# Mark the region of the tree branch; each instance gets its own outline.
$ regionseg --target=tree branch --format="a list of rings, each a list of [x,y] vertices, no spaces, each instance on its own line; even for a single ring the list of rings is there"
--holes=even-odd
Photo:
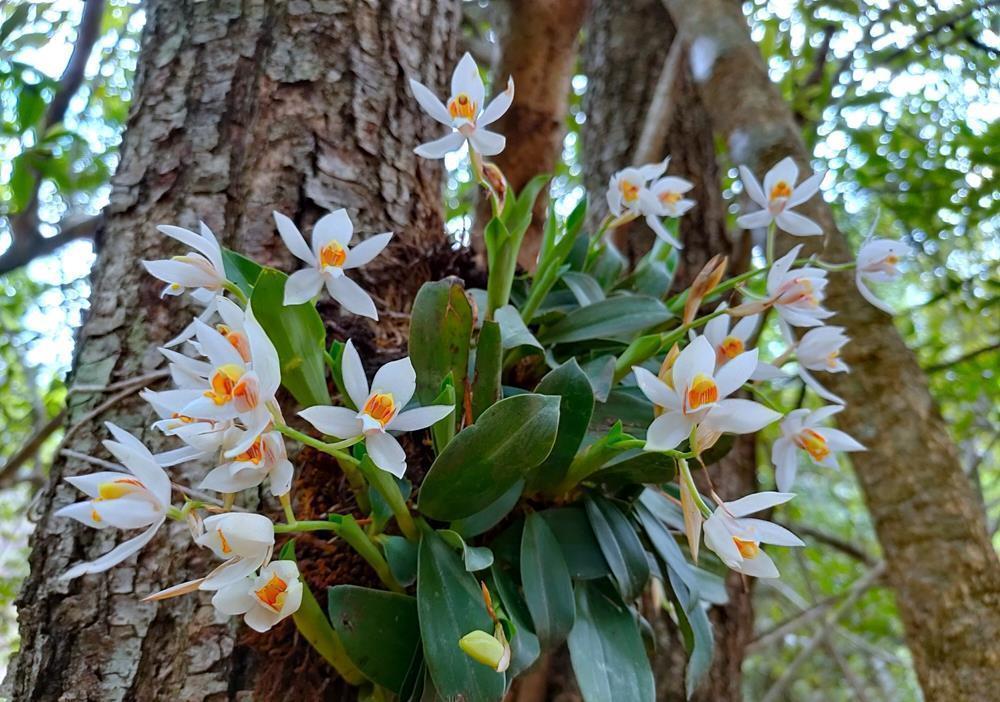
[[[23,446],[8,459],[0,469],[0,488],[5,488],[17,482],[16,475],[18,468],[37,453],[46,439],[62,426],[66,416],[65,409],[50,419],[31,436]]]
[[[651,98],[646,117],[632,159],[635,166],[659,160],[664,152],[675,102],[674,96],[678,73],[681,69],[685,43],[682,37],[676,35],[666,56]]]
[[[1000,340],[987,346],[973,351],[968,352],[954,359],[929,366],[925,368],[925,372],[929,374],[938,372],[949,369],[955,366],[976,358],[984,354],[1000,349]]]
[[[36,258],[53,252],[62,246],[78,239],[88,238],[93,240],[103,225],[103,215],[96,215],[72,224],[61,223],[59,233],[51,237],[44,237],[37,229],[33,229],[27,236],[18,235],[14,222],[16,217],[9,218],[13,235],[12,245],[0,256],[0,275],[8,273],[28,263]]]

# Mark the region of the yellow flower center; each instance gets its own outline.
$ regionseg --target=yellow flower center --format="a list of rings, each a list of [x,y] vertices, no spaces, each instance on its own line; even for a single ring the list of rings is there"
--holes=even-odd
[[[125,495],[134,493],[145,488],[139,480],[132,478],[123,478],[109,482],[103,483],[98,487],[99,499],[104,500],[109,500],[119,498]]]
[[[771,190],[770,197],[771,200],[775,200],[779,198],[787,198],[791,196],[792,192],[791,186],[786,181],[778,181]]]
[[[92,509],[91,516],[92,520],[95,522],[101,522],[102,520],[96,509]]]
[[[728,336],[720,343],[718,350],[720,355],[727,359],[733,359],[744,351],[745,345],[742,339],[732,336]]]
[[[232,552],[232,549],[227,540],[223,532],[220,527],[217,531],[220,541],[221,549],[224,554],[228,554]]]
[[[804,429],[795,436],[794,442],[797,446],[804,450],[817,462],[821,461],[828,457],[831,453],[826,440],[822,435],[811,429]]]
[[[363,412],[380,423],[383,427],[391,420],[394,415],[395,411],[394,399],[392,393],[374,393],[367,400],[363,408]]]
[[[734,536],[733,540],[742,557],[746,559],[751,559],[756,557],[760,551],[759,545],[756,541],[743,539]]]
[[[270,580],[262,587],[255,591],[256,598],[265,606],[275,612],[280,612],[285,600],[286,592],[288,588],[288,584],[276,574],[273,574]]]
[[[204,392],[204,396],[212,399],[215,404],[221,406],[232,400],[235,388],[244,371],[238,364],[227,364],[217,368],[210,379],[211,389]]]
[[[342,245],[336,241],[332,241],[323,246],[320,252],[320,260],[321,264],[324,268],[329,267],[341,268],[344,264],[346,259],[346,251]]]
[[[832,350],[827,356],[827,366],[832,369],[836,368],[838,360],[840,355],[838,350]]]
[[[638,197],[640,189],[639,185],[624,179],[620,183],[620,189],[624,203],[632,203],[636,201]]]
[[[237,351],[245,362],[249,362],[250,358],[250,350],[248,340],[244,334],[233,330],[227,325],[223,324],[219,324],[215,327]]]
[[[660,194],[659,199],[663,204],[673,205],[679,202],[682,198],[682,194],[678,192],[667,191]]]
[[[473,122],[477,113],[478,105],[465,93],[461,93],[450,100],[447,107],[450,115],[453,119],[461,118]]]
[[[711,378],[703,374],[696,375],[687,392],[687,402],[688,410],[693,411],[706,404],[715,403],[718,399],[718,389],[715,381]]]
[[[890,266],[894,266],[898,264],[900,260],[896,254],[892,253],[885,257],[884,262]]]
[[[236,456],[235,461],[242,462],[251,462],[257,465],[263,460],[265,453],[263,445],[262,437],[258,437],[246,451]]]

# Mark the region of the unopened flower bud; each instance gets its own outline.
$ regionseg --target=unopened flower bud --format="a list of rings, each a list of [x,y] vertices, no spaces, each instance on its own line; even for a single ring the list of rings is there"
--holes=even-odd
[[[489,162],[485,162],[482,167],[483,176],[496,196],[502,211],[504,204],[508,189],[507,181],[500,168],[496,164]]]
[[[658,373],[658,379],[673,390],[672,368],[680,352],[679,344],[675,342],[666,355],[662,363]],[[663,408],[654,404],[654,415],[659,416],[664,412]]]
[[[482,630],[475,630],[462,637],[459,642],[461,649],[472,659],[501,673],[509,665],[510,653],[510,648],[493,636]]]
[[[709,260],[697,275],[689,290],[683,313],[683,323],[688,324],[694,319],[705,296],[719,284],[726,271],[728,263],[728,257],[717,254]]]

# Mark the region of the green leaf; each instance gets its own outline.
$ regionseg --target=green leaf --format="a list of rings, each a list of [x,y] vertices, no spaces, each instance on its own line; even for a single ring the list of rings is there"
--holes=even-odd
[[[491,504],[481,511],[462,519],[456,520],[451,523],[451,528],[466,539],[484,533],[498,524],[502,519],[508,515],[517,503],[524,489],[525,484],[524,480],[518,480],[510,489]]]
[[[484,570],[492,565],[494,560],[493,553],[489,548],[468,546],[461,535],[452,530],[439,530],[438,533],[445,542],[451,547],[462,551],[464,564],[467,571],[472,573]]]
[[[610,700],[626,700],[630,702],[653,702],[655,698],[654,680],[635,615],[621,600],[618,593],[597,583],[584,582],[575,585],[577,620],[569,636],[568,643],[573,667],[584,702],[606,702]]]
[[[560,547],[564,558],[572,577],[577,580],[596,579],[609,575],[610,571],[584,510],[578,507],[551,508],[540,513],[546,520]]]
[[[250,299],[255,316],[275,346],[280,361],[282,383],[299,403],[305,407],[330,404],[330,397],[327,391],[324,360],[325,350],[325,330],[323,322],[314,306],[309,303],[287,306],[283,304],[286,275],[274,269],[264,268],[259,274]]]
[[[518,242],[531,223],[534,204],[542,190],[552,177],[546,174],[540,174],[531,179],[524,187],[511,208],[509,212],[503,213],[505,225]]]
[[[599,283],[592,277],[586,274],[572,271],[567,271],[560,277],[565,285],[570,289],[580,306],[584,307],[606,299],[604,292]]]
[[[8,185],[10,189],[10,200],[7,211],[13,213],[20,212],[26,206],[31,197],[35,178],[30,160],[30,152],[24,152],[11,160],[11,173]]]
[[[680,580],[692,593],[693,597],[697,598],[699,583],[690,564],[685,557],[674,537],[659,520],[654,517],[642,503],[636,505],[636,514],[654,549],[672,573],[676,574]]]
[[[538,394],[560,396],[558,432],[550,454],[531,476],[529,490],[542,491],[553,487],[561,481],[581,444],[593,413],[594,397],[589,380],[575,360],[571,359],[543,377],[534,390]]]
[[[610,355],[602,355],[582,363],[581,368],[588,377],[596,400],[602,403],[607,401],[614,379],[614,373],[616,361],[615,357]]]
[[[262,270],[261,266],[251,259],[231,250],[223,248],[222,255],[226,277],[232,282],[249,298],[256,282]]]
[[[513,579],[507,571],[496,564],[491,569],[493,585],[505,613],[516,628],[510,642],[512,653],[511,663],[507,672],[509,677],[514,677],[531,666],[540,654],[540,642],[531,627],[530,612]]]
[[[419,509],[429,517],[445,521],[464,518],[483,510],[495,501],[547,457],[555,440],[559,417],[559,398],[532,394],[522,394],[502,400],[485,411],[476,423],[459,433],[436,459],[424,479],[419,495]]]
[[[23,84],[17,100],[17,112],[19,127],[21,132],[31,129],[43,115],[46,107],[45,100],[37,87],[30,84]]]
[[[430,428],[434,447],[436,454],[440,453],[454,437],[456,428],[456,422],[455,413],[453,412],[434,423]],[[457,400],[456,390],[452,376],[450,372],[443,381],[441,391],[430,404],[435,405],[455,405],[457,410],[461,405]]]
[[[672,480],[676,472],[674,459],[664,454],[636,449],[632,449],[621,453],[609,461],[601,468],[588,477],[588,480],[616,488],[629,484],[659,484]]]
[[[503,349],[507,350],[525,347],[529,349],[543,350],[542,346],[524,323],[517,309],[511,305],[506,305],[496,310],[494,317],[500,327]]]
[[[625,601],[631,601],[641,593],[649,578],[650,572],[645,550],[631,523],[614,503],[598,495],[594,495],[585,500],[585,508],[602,553],[610,566],[612,575]]]
[[[425,661],[440,697],[449,702],[500,701],[506,688],[504,676],[472,660],[460,650],[458,642],[461,637],[474,630],[492,631],[493,626],[483,601],[481,589],[474,577],[466,571],[458,557],[435,532],[426,529],[420,544],[417,591],[417,605]]]
[[[415,598],[409,596],[351,585],[339,585],[328,589],[328,603],[329,617],[350,658],[369,680],[397,693],[401,690],[416,649],[420,642],[420,632]]]
[[[546,344],[563,343],[613,337],[640,332],[663,323],[672,316],[663,303],[654,298],[635,295],[622,295],[605,300],[574,311],[552,326],[543,330],[538,337]]]
[[[503,353],[501,329],[497,321],[485,320],[478,337],[475,358],[475,370],[471,387],[472,391],[471,403],[473,423],[490,406],[501,397],[501,376],[503,361]]]
[[[26,22],[31,5],[28,3],[23,3],[15,6],[9,17],[0,26],[0,43],[2,43],[13,31]]]
[[[418,292],[412,308],[409,344],[409,351],[417,379],[416,396],[423,405],[430,405],[441,391],[445,378],[451,373],[456,391],[456,412],[451,420],[456,421],[460,416],[468,369],[473,320],[472,307],[459,279],[452,277],[440,281],[425,283]]]
[[[535,632],[544,648],[552,649],[564,640],[573,626],[575,615],[572,581],[559,544],[544,518],[536,512],[527,516],[522,536],[520,560],[521,576],[526,601],[534,626]]]
[[[365,678],[363,673],[357,668],[348,655],[341,640],[317,601],[306,581],[302,579],[303,590],[301,606],[292,616],[297,629],[316,651],[350,684],[359,685]],[[296,560],[294,539],[289,539],[281,549],[278,560]]]
[[[418,552],[417,545],[402,536],[390,535],[385,535],[380,538],[388,565],[393,576],[400,585],[407,587],[411,585],[416,581]]]

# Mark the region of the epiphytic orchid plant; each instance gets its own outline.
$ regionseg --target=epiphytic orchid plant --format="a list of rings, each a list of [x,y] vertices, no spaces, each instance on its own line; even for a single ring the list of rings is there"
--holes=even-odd
[[[264,633],[289,615],[340,676],[373,692],[372,698],[497,700],[546,651],[567,642],[584,699],[597,702],[608,688],[625,700],[653,700],[653,680],[639,621],[665,608],[684,631],[691,658],[685,687],[690,694],[711,660],[712,640],[706,606],[725,600],[720,576],[729,568],[751,577],[778,578],[778,570],[762,546],[803,546],[794,533],[750,514],[790,501],[796,473],[810,463],[834,467],[838,452],[864,450],[850,435],[824,425],[841,406],[788,411],[769,398],[768,386],[800,376],[821,398],[839,403],[816,376],[849,370],[837,356],[848,339],[823,305],[828,273],[854,268],[862,295],[884,309],[866,284],[892,279],[904,250],[896,241],[867,241],[855,263],[801,259],[799,246],[776,259],[774,228],[803,236],[821,233],[819,225],[791,210],[817,193],[820,175],[796,185],[797,167],[786,158],[758,181],[741,168],[746,194],[763,209],[740,218],[745,227],[768,227],[765,264],[725,280],[726,259],[713,257],[686,291],[669,295],[678,259],[677,221],[697,203],[685,197],[692,184],[667,172],[669,161],[624,169],[609,181],[607,214],[593,233],[584,233],[585,200],[564,220],[548,215],[534,273],[517,276],[517,255],[545,176],[514,193],[497,167],[482,158],[502,151],[505,138],[484,129],[512,104],[513,82],[487,105],[478,69],[467,54],[456,68],[447,104],[412,80],[417,102],[453,132],[417,149],[431,159],[468,144],[474,174],[493,206],[485,232],[489,271],[487,290],[466,290],[455,278],[425,284],[412,303],[409,356],[383,365],[371,377],[351,339],[328,340],[314,302],[324,291],[350,313],[378,319],[375,302],[347,273],[377,257],[393,236],[386,232],[352,244],[353,226],[344,209],[324,216],[311,228],[311,246],[291,219],[275,213],[277,232],[305,267],[289,276],[220,247],[210,229],[160,228],[190,250],[170,260],[144,262],[149,272],[167,284],[164,295],[191,294],[205,309],[163,352],[176,388],[142,393],[158,417],[150,429],[174,438],[178,447],[157,455],[116,425],[105,444],[122,468],[67,478],[88,497],[58,512],[97,529],[145,530],[94,561],[73,566],[65,578],[109,570],[148,544],[167,519],[187,522],[195,545],[212,551],[217,564],[199,577],[148,596],[153,601],[204,589],[221,615],[242,615],[249,626]],[[369,563],[384,590],[339,583],[329,588],[325,614],[295,563],[293,535],[308,531],[332,531]],[[735,435],[755,432],[776,424],[773,450],[778,491],[721,499],[708,477]],[[358,513],[296,515],[293,498],[296,460],[287,453],[288,440],[332,456],[354,490]],[[608,232],[642,216],[658,241],[631,271],[607,239]],[[773,309],[788,349],[767,361],[753,345],[755,332]],[[428,440],[435,456],[419,486],[407,479],[413,446]],[[282,520],[251,511],[263,484],[282,506]],[[205,468],[200,484],[178,486],[170,467],[192,462]]]

